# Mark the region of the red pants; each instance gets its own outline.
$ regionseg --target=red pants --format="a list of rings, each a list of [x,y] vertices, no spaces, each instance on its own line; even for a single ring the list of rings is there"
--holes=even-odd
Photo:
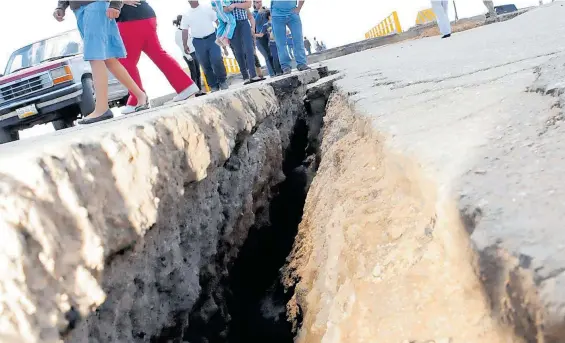
[[[184,90],[193,84],[192,80],[175,59],[168,54],[162,47],[158,38],[157,31],[157,22],[155,17],[150,19],[138,20],[126,22],[118,22],[119,30],[127,52],[127,57],[119,60],[139,87],[143,88],[137,64],[143,51],[164,74],[173,88],[178,93]],[[133,106],[137,105],[137,100],[130,91],[130,94],[127,105]]]

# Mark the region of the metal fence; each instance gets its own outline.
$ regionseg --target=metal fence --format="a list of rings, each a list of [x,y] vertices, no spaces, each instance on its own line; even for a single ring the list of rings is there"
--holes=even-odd
[[[365,34],[365,38],[367,39],[385,36],[396,33],[401,33],[402,31],[401,25],[398,17],[398,13],[395,11],[390,15],[370,30]]]

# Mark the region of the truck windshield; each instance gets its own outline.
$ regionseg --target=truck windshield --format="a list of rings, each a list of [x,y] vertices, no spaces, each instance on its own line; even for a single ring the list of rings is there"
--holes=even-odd
[[[48,60],[52,60],[66,56],[70,56],[82,53],[82,41],[78,31],[73,30],[51,38],[34,43],[19,49],[12,54],[7,63],[5,71],[5,75],[24,69],[38,65],[44,61]]]

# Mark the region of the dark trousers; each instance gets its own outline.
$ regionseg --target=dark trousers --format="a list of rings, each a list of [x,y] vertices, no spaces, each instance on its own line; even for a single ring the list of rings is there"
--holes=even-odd
[[[202,88],[200,66],[195,52],[190,53],[192,60],[188,60],[184,55],[183,57],[189,68],[191,77],[197,86],[202,90]]]
[[[250,25],[248,20],[237,20],[235,30],[231,41],[231,45],[234,51],[235,57],[240,69],[242,77],[245,79],[254,78],[257,76],[255,68],[254,53],[254,45]]]
[[[276,44],[269,44],[269,46],[270,52],[273,57],[273,67],[276,75],[278,75],[282,74],[282,68],[279,61],[278,52]]]
[[[225,82],[227,78],[225,66],[224,65],[220,47],[215,43],[216,37],[215,33],[203,38],[194,38],[193,42],[196,52],[197,59],[204,71],[208,85],[212,89],[219,89],[219,84]]]
[[[273,57],[270,51],[269,44],[269,40],[265,35],[264,37],[258,38],[256,40],[257,44],[257,48],[261,54],[262,54],[265,59],[268,71],[270,76],[274,76],[278,72],[274,70],[273,65]]]
[[[306,50],[308,53],[308,55],[311,55],[312,54],[311,50],[311,46],[307,46],[306,49]]]

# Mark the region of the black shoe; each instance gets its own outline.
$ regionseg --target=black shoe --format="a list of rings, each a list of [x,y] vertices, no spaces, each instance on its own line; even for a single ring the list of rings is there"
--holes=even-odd
[[[305,65],[298,65],[297,68],[297,70],[302,71],[310,70],[311,68],[309,66]]]
[[[265,80],[265,78],[264,77],[260,77],[259,76],[252,78],[249,82],[249,83],[253,83],[258,82]]]
[[[91,118],[87,117],[83,119],[78,121],[77,123],[81,125],[86,125],[95,123],[106,120],[111,119],[114,117],[112,111],[108,109],[105,113],[97,117]]]
[[[445,35],[441,38],[443,39],[451,37],[451,34],[446,34],[448,35]]]

